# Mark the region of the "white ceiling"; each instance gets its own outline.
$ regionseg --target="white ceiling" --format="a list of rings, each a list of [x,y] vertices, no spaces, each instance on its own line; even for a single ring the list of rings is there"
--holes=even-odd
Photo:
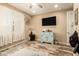
[[[36,15],[45,13],[49,12],[53,12],[57,11],[62,10],[72,9],[73,8],[73,4],[71,3],[40,3],[39,5],[43,6],[43,8],[41,8],[38,6],[33,6],[33,8],[29,8],[29,4],[31,3],[10,3],[10,5],[11,5],[23,11],[24,11],[30,15]],[[58,8],[53,7],[55,6],[53,5],[58,4]]]

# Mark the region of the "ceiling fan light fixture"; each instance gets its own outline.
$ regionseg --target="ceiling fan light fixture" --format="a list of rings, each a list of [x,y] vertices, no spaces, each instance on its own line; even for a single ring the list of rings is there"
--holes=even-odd
[[[41,8],[43,8],[43,6],[41,5],[37,5]]]
[[[29,6],[30,9],[31,7],[31,9],[35,6],[40,7],[38,8],[43,8],[43,6],[39,4],[33,3],[32,2]]]

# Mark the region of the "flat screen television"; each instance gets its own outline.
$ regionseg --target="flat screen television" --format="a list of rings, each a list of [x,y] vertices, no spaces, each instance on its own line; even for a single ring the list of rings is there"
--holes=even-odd
[[[56,24],[56,16],[52,16],[54,17],[43,18],[42,21],[42,26],[55,26]]]

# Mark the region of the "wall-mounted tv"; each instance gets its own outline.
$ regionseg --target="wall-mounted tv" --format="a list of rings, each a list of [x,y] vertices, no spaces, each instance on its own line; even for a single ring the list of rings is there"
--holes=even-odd
[[[42,26],[55,26],[56,24],[56,16],[52,16],[54,17],[42,18]]]

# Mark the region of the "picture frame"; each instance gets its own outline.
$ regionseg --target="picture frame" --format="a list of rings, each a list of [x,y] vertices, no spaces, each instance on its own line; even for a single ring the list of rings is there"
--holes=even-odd
[[[74,20],[75,18],[75,25],[78,25],[78,8],[77,8],[74,13],[74,18],[75,16]]]

